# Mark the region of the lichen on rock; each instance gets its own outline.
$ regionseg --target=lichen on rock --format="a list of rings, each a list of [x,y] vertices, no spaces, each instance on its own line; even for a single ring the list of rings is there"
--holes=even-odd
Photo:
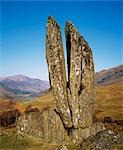
[[[63,143],[65,140],[66,142],[67,134],[65,130],[61,120],[59,116],[54,110],[54,108],[50,107],[52,108],[44,109],[43,111],[39,112],[31,112],[27,114],[24,114],[20,117],[19,117],[17,126],[18,130],[21,135],[25,135],[29,136],[34,137],[37,139],[44,140],[45,142],[56,143]]]
[[[72,114],[72,120],[74,128],[84,127],[83,128],[90,126],[92,123],[93,110],[94,96],[94,67],[91,49],[90,49],[88,44],[73,25],[71,22],[67,22],[66,25],[65,32],[66,30],[66,38],[67,56],[68,72],[69,86],[70,84],[69,88],[71,96],[70,103]]]
[[[54,96],[55,96],[56,106],[56,110],[59,114],[66,128],[72,127],[71,117],[69,108],[68,104],[67,89],[66,90],[67,84],[65,66],[64,51],[62,43],[62,40],[60,28],[58,24],[56,22],[52,17],[49,17],[48,20],[47,26],[46,43],[46,55],[48,66],[49,75],[50,81]]]
[[[80,143],[84,139],[94,135],[103,130],[103,125],[99,123],[93,123],[94,109],[95,96],[94,83],[94,66],[92,53],[91,49],[85,39],[81,36],[77,30],[71,22],[67,22],[65,27],[66,39],[67,55],[68,79],[66,76],[65,62],[63,45],[62,42],[62,38],[60,28],[58,24],[53,17],[49,17],[47,22],[46,45],[46,56],[48,67],[49,77],[50,83],[53,93],[55,100],[55,104],[52,108],[49,108],[41,112],[37,112],[24,115],[19,118],[18,123],[18,131],[22,134],[26,134],[50,142],[61,143],[66,141],[66,137],[71,140],[76,144]]]

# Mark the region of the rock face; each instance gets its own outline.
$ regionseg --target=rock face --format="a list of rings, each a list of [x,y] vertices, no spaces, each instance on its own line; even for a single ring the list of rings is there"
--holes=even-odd
[[[62,123],[62,122],[58,114],[54,113],[56,112],[51,108],[47,108],[49,109],[46,109],[41,112],[34,112],[22,115],[18,120],[18,127],[17,125],[18,130],[21,135],[28,135],[36,138],[37,139],[41,139],[47,142],[50,142],[61,143],[66,140],[67,135]]]
[[[56,102],[56,110],[59,114],[66,128],[67,127],[72,127],[71,117],[69,108],[68,104],[67,91],[67,84],[65,67],[64,52],[62,44],[62,40],[61,35],[60,28],[58,24],[56,22],[52,17],[49,17],[48,20],[47,26],[46,43],[46,54],[48,66],[50,82],[55,98]]]
[[[26,134],[34,136],[45,140],[49,142],[54,142],[58,143],[66,141],[66,135],[76,144],[80,143],[83,139],[88,137],[94,135],[103,129],[103,127],[101,124],[93,122],[94,108],[95,93],[94,92],[94,65],[93,61],[92,52],[88,44],[73,25],[69,22],[66,23],[65,31],[66,33],[67,60],[68,74],[67,72],[68,77],[68,81],[67,81],[65,65],[63,45],[62,44],[62,40],[60,28],[56,21],[51,17],[49,17],[47,25],[46,42],[46,55],[48,66],[49,75],[50,83],[55,99],[55,106],[51,109],[45,110],[38,115],[39,118],[36,119],[36,116],[30,116],[30,113],[26,117],[26,121],[24,116],[21,117],[20,121],[18,121],[18,131],[22,134],[26,133]]]
[[[94,98],[94,67],[91,49],[89,48],[88,44],[84,39],[79,33],[75,27],[69,22],[67,22],[66,25],[66,38],[67,54],[68,74],[69,90],[68,88],[70,95],[69,100],[71,112],[72,112],[72,120],[74,128],[78,128],[80,127],[84,128],[90,126],[92,123],[93,110]]]
[[[71,22],[67,22],[65,28],[66,36],[67,58],[68,76],[68,80],[67,82],[66,75],[64,56],[64,52],[63,50],[61,34],[59,25],[56,22],[51,16],[50,18],[49,16],[47,25],[46,46],[46,54],[48,66],[50,81],[53,92],[55,97],[56,107],[56,111],[59,115],[62,121],[65,128],[68,132],[68,134],[75,143],[80,140],[81,140],[85,137],[89,137],[90,135],[94,135],[95,133],[100,131],[101,127],[99,124],[93,124],[93,115],[95,95],[94,92],[94,65],[93,61],[92,52],[88,44],[84,39],[79,33],[75,27],[73,26]]]

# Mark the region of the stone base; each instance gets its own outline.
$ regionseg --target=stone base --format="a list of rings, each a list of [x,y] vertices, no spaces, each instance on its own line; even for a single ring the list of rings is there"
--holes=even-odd
[[[70,129],[69,132],[65,129],[61,120],[59,116],[53,109],[54,108],[49,108],[47,109],[46,109],[41,112],[31,112],[27,114],[20,116],[17,123],[18,133],[24,136],[24,135],[33,137],[34,138],[41,140],[43,140],[46,142],[60,144],[66,142],[74,141],[73,142],[74,144],[78,144],[82,142],[82,140],[94,135],[103,130],[103,125],[98,123],[92,124],[90,127],[86,128]]]
[[[101,130],[105,130],[105,126],[104,128],[103,124],[99,123],[93,123],[92,125],[86,128],[84,128],[72,129],[70,133],[70,136],[73,142],[73,143],[78,145],[79,144],[85,139],[91,136],[93,136],[97,134],[97,133],[103,131]]]
[[[45,142],[56,143],[61,143],[66,140],[67,134],[67,133],[64,128],[61,120],[59,116],[52,108],[48,109],[50,108],[46,109],[41,112],[31,112],[27,114],[25,114],[19,117],[17,124],[18,132],[19,133],[24,136],[24,135],[32,137],[40,140],[44,140]]]

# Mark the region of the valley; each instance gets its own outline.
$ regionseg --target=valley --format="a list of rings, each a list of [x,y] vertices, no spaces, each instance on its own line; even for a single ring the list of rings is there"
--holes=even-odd
[[[121,68],[121,66],[116,68],[105,71],[106,73],[103,70],[103,75],[101,75],[101,73],[97,74],[97,80],[95,80],[96,99],[95,104],[96,107],[95,112],[95,117],[96,121],[99,121],[105,123],[105,126],[108,131],[113,131],[114,133],[116,132],[118,136],[120,136],[119,134],[123,132],[123,81],[123,77],[122,72],[123,64]],[[39,96],[33,97],[29,100],[30,99],[16,99],[16,97],[12,98],[7,98],[9,97],[1,93],[0,102],[0,114],[1,114],[8,111],[13,111],[17,109],[21,114],[26,113],[28,113],[34,111],[41,111],[46,108],[51,106],[54,105],[54,98],[53,94],[51,90],[47,90],[43,94]],[[28,150],[32,150],[41,148],[43,150],[48,150],[61,149],[61,146],[55,145],[52,144],[48,145],[41,141],[35,141],[35,139],[23,137],[19,136],[16,131],[16,124],[12,125],[5,127],[7,128],[1,127],[1,143],[2,149],[0,150],[17,150],[21,149]],[[70,145],[66,146],[71,150],[79,150],[79,148],[74,145]],[[119,150],[123,149],[123,145],[121,144],[115,144],[114,147],[115,149]],[[120,71],[115,71],[118,70],[120,67]],[[16,144],[12,144],[15,142],[16,140]],[[108,76],[111,75],[111,77]],[[100,80],[99,78],[100,75]]]

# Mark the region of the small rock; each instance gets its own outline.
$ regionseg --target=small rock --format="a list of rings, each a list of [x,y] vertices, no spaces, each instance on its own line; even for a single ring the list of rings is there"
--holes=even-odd
[[[66,146],[64,144],[60,150],[68,150]]]
[[[115,136],[113,137],[117,139],[117,136]]]
[[[107,132],[110,134],[114,134],[114,132],[110,130]]]

